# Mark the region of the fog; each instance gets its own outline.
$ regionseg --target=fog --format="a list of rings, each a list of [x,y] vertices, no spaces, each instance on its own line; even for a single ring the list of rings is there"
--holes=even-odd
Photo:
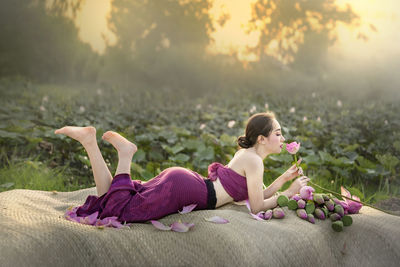
[[[22,77],[39,83],[91,83],[103,87],[116,87],[126,90],[143,90],[164,91],[192,96],[232,90],[265,91],[281,93],[306,92],[330,92],[351,98],[399,100],[399,83],[400,52],[398,45],[400,38],[398,33],[399,19],[396,13],[397,1],[387,1],[384,12],[371,13],[376,4],[354,1],[355,8],[345,5],[345,1],[250,1],[250,13],[243,28],[237,29],[237,35],[241,36],[240,49],[224,49],[223,43],[230,44],[220,29],[239,19],[240,12],[232,13],[227,9],[218,16],[212,13],[222,1],[126,1],[118,0],[112,1],[111,11],[107,17],[106,24],[111,35],[104,35],[102,54],[89,40],[82,37],[84,26],[76,23],[86,2],[81,0],[67,1],[22,1],[2,0],[0,12],[0,77]],[[234,37],[236,29],[232,27],[229,39]],[[249,33],[249,41],[243,36],[242,31]]]

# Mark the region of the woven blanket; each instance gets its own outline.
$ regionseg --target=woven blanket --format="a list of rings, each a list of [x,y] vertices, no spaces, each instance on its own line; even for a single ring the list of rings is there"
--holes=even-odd
[[[261,221],[253,219],[245,206],[229,204],[214,210],[201,210],[183,214],[176,213],[158,220],[167,225],[177,221],[193,223],[196,225],[185,233],[158,230],[150,223],[136,223],[120,229],[107,227],[102,229],[69,221],[64,218],[64,212],[68,207],[81,205],[89,194],[95,195],[97,190],[93,187],[72,192],[53,192],[18,189],[0,193],[0,266],[231,266],[398,266],[400,259],[400,217],[384,213],[368,207],[363,207],[358,214],[351,215],[354,223],[340,232],[333,232],[330,220],[318,221],[312,224],[297,217],[295,212],[284,208],[286,218]],[[228,224],[217,224],[204,220],[213,216],[219,216],[229,220]]]

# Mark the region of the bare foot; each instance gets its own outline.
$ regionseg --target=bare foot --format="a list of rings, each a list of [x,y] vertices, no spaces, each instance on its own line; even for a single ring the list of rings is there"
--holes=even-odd
[[[96,142],[96,130],[95,128],[91,126],[83,127],[70,126],[66,126],[59,129],[55,130],[55,134],[63,134],[69,137],[78,141],[83,145],[87,144],[94,141]]]
[[[102,139],[110,143],[117,149],[118,153],[122,153],[125,155],[133,157],[133,156],[137,150],[137,146],[133,143],[129,141],[118,133],[112,131],[108,131],[103,134]]]

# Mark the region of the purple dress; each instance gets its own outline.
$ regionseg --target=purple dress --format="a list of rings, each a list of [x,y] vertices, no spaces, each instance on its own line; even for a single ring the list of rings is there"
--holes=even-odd
[[[247,198],[247,187],[245,178],[220,163],[214,162],[208,166],[208,171],[210,179],[205,178],[196,172],[183,167],[171,167],[164,170],[158,175],[145,183],[139,180],[132,180],[129,174],[118,174],[114,178],[108,192],[99,197],[94,195],[89,195],[83,205],[67,211],[68,219],[74,218],[74,221],[89,224],[94,224],[81,219],[89,216],[94,219],[115,218],[121,222],[144,222],[150,220],[156,220],[169,214],[176,213],[184,207],[193,204],[198,204],[193,210],[210,209],[214,209],[216,202],[215,193],[212,182],[219,177],[223,186],[236,202]],[[81,221],[75,219],[80,217]]]

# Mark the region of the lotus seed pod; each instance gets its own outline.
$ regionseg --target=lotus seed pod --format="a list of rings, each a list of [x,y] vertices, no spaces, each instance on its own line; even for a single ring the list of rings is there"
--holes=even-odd
[[[340,215],[342,218],[344,215],[344,210],[342,206],[340,205],[335,205],[334,211]]]
[[[308,214],[312,214],[315,210],[315,206],[314,202],[311,201],[307,203],[305,207],[305,209],[307,213]]]
[[[324,201],[328,201],[330,199],[328,195],[324,194],[322,195],[323,197]]]
[[[343,222],[339,220],[337,221],[332,222],[332,227],[334,231],[339,232],[343,230]]]
[[[266,220],[270,220],[272,218],[273,214],[272,210],[271,209],[267,210],[264,214],[264,219]]]
[[[330,219],[333,221],[336,221],[341,219],[341,217],[338,213],[334,213],[330,215]]]
[[[291,210],[296,210],[298,207],[298,202],[297,204],[296,200],[292,199],[288,201],[288,208]]]
[[[342,217],[342,221],[344,226],[349,226],[351,225],[353,221],[351,216],[347,215],[346,215]]]
[[[308,217],[307,213],[305,209],[297,209],[296,212],[298,217],[300,217],[302,219],[306,220]]]
[[[313,200],[320,205],[325,203],[325,202],[321,194],[314,194]]]
[[[329,212],[327,208],[325,207],[321,207],[321,209],[324,213],[326,219],[328,216],[328,212]]]
[[[293,199],[297,201],[301,199],[301,198],[299,194],[294,194],[296,195],[293,195],[291,199]]]
[[[281,207],[287,206],[289,200],[287,196],[285,195],[280,195],[277,200],[278,205]]]
[[[316,208],[314,212],[314,213],[317,218],[321,220],[325,220],[325,214],[323,210],[319,208]]]
[[[308,214],[307,216],[307,220],[311,223],[315,224],[315,219],[313,215],[312,214]]]
[[[325,201],[325,205],[329,211],[333,211],[334,209],[335,204],[334,204],[333,200],[327,200],[329,201]]]
[[[280,219],[284,217],[285,216],[284,212],[281,208],[277,207],[278,208],[274,208],[273,211],[273,217],[277,219]]]
[[[303,209],[305,208],[306,204],[306,202],[302,199],[301,199],[297,201],[298,208]]]

